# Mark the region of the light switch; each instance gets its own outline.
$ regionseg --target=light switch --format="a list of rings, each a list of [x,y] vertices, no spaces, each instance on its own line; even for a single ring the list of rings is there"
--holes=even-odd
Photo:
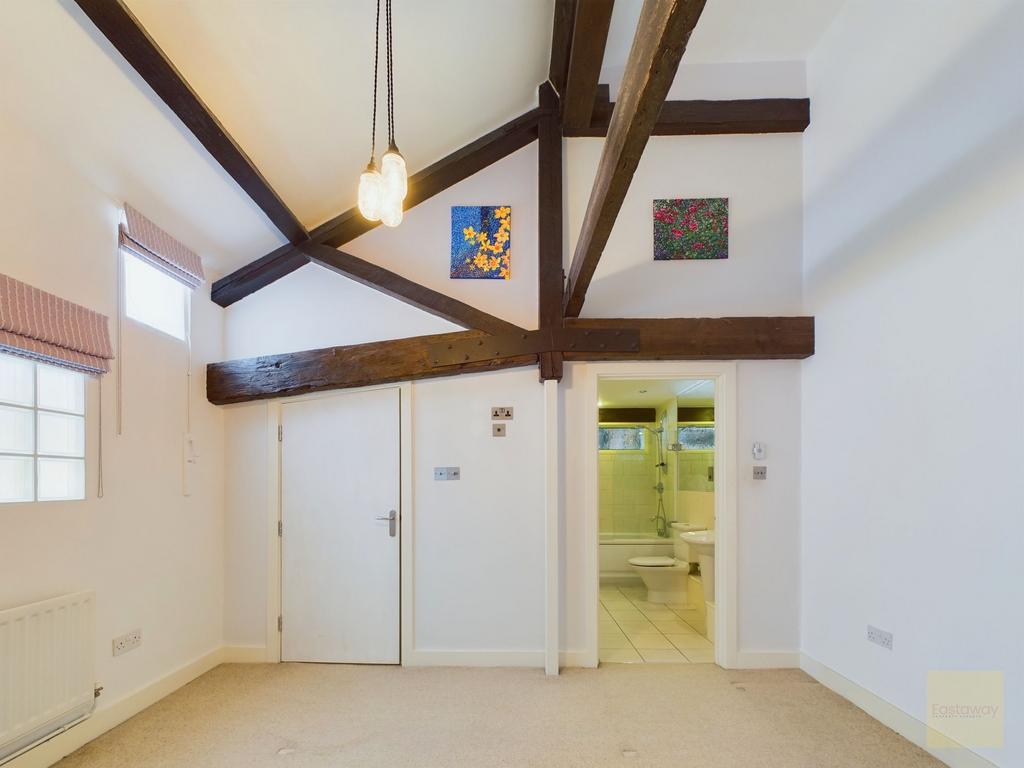
[[[460,467],[434,467],[434,481],[451,481],[460,479]]]
[[[755,465],[753,468],[753,480],[766,480],[767,474],[767,466],[759,466]]]

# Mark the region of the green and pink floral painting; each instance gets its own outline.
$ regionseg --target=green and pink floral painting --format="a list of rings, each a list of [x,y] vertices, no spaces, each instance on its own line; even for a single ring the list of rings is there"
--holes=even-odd
[[[728,258],[728,198],[700,198],[696,199],[655,199],[653,204],[654,260],[707,260]]]

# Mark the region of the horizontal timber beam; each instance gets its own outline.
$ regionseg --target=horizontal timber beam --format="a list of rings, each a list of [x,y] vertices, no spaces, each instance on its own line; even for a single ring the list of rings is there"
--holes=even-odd
[[[492,334],[526,332],[521,327],[426,287],[377,265],[327,245],[314,243],[305,243],[299,247],[311,261],[385,294],[458,325]]]
[[[536,140],[541,109],[535,108],[465,146],[411,176],[405,206],[406,210],[432,197]],[[308,263],[308,257],[292,244],[281,247],[215,282],[211,292],[211,299],[224,308]],[[354,207],[315,228],[309,235],[310,242],[338,247],[379,226],[379,222],[367,221]]]
[[[634,329],[640,333],[640,350],[635,353],[605,352],[565,352],[566,361],[628,360],[717,360],[804,359],[814,354],[814,317],[728,317],[722,318],[623,319],[568,318],[565,322],[566,328],[609,329]]]
[[[83,12],[157,95],[195,136],[222,168],[229,174],[290,242],[299,242],[307,237],[306,229],[277,194],[248,157],[199,97],[121,0],[74,0]]]
[[[655,408],[633,407],[608,407],[599,409],[598,416],[599,423],[625,423],[642,424],[653,423],[657,420]]]
[[[451,333],[320,349],[209,364],[207,368],[207,398],[213,404],[222,405],[336,389],[350,388],[475,372],[482,372],[537,364],[537,354],[439,367],[430,365],[428,350],[433,345],[483,336],[475,330]]]
[[[435,344],[429,350],[432,366],[441,366],[492,359],[500,359],[525,354],[561,353],[565,350],[584,351],[599,353],[606,351],[635,352],[639,351],[639,333],[632,329],[570,329],[558,327],[494,336]]]
[[[810,121],[810,101],[806,98],[764,98],[766,99],[665,101],[651,134],[657,136],[790,133],[804,132]],[[571,137],[603,137],[607,134],[614,103],[599,102],[590,125],[581,129],[571,130],[566,126],[563,133]]]

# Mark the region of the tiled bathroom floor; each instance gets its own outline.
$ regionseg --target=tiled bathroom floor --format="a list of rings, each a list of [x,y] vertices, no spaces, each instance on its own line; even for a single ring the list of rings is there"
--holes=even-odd
[[[688,606],[647,602],[644,587],[625,587],[601,586],[599,616],[599,661],[603,663],[681,663],[714,661],[714,646],[706,637],[704,618],[700,612]]]

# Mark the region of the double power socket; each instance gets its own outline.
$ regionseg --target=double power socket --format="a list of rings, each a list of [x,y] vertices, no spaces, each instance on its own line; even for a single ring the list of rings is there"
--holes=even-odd
[[[136,629],[117,637],[112,640],[112,656],[118,656],[133,650],[142,644],[142,634],[141,629]]]
[[[513,407],[491,407],[491,418],[492,422],[501,422],[513,420]],[[504,437],[507,433],[507,425],[503,423],[492,423],[492,436],[497,437]]]

